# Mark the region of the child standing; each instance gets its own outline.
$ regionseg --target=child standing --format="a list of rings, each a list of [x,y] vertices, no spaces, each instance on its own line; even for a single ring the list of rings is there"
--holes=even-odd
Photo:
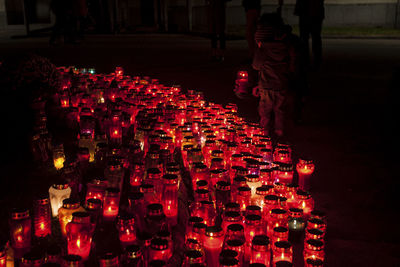
[[[253,68],[259,72],[259,80],[258,87],[254,88],[253,94],[260,97],[259,108],[260,124],[265,130],[266,135],[270,133],[269,129],[273,127],[273,132],[279,137],[283,136],[284,126],[284,106],[290,77],[295,73],[295,48],[285,34],[283,22],[280,16],[275,13],[263,14],[259,22],[255,35],[255,40],[257,45],[253,62]],[[274,116],[274,126],[270,125],[272,116]]]

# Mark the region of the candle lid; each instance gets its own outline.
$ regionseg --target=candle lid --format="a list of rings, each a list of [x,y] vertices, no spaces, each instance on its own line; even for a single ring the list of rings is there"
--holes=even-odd
[[[314,163],[312,159],[302,158],[300,158],[299,161],[300,164],[305,165],[310,165]]]
[[[310,235],[311,237],[311,239],[321,239],[323,237],[324,233],[325,232],[319,229],[313,228],[311,229],[307,229],[306,231],[307,235]]]
[[[262,175],[266,175],[271,174],[273,170],[270,168],[266,168],[264,169],[260,169],[260,173],[261,177]]]
[[[135,244],[131,245],[130,245],[125,248],[125,252],[128,259],[134,259],[138,258],[142,256],[142,251],[140,246]]]
[[[282,260],[284,261],[279,261],[275,263],[275,267],[292,267],[293,265],[290,261]]]
[[[266,265],[261,263],[253,263],[249,264],[249,267],[266,267]]]
[[[204,221],[203,218],[196,216],[190,216],[188,220],[188,222],[190,225],[194,225],[196,223],[200,223]]]
[[[164,184],[175,185],[178,183],[178,176],[174,174],[167,174],[163,175],[163,182]]]
[[[196,188],[195,193],[199,198],[203,199],[207,198],[208,200],[208,195],[210,191],[207,189],[197,189]]]
[[[171,238],[171,233],[170,231],[166,229],[161,229],[163,230],[158,231],[156,235],[157,235],[157,237],[163,238],[168,240],[169,239]]]
[[[161,174],[162,174],[160,170],[161,169],[155,168],[148,168],[147,171],[148,179],[159,179],[161,178]]]
[[[301,189],[297,190],[296,193],[297,197],[301,200],[306,200],[311,198],[311,194],[309,192],[301,190]]]
[[[246,216],[245,217],[245,221],[246,225],[260,225],[261,223],[261,219],[263,218],[259,215],[251,214]]]
[[[231,184],[229,182],[225,181],[218,181],[216,184],[216,189],[220,191],[230,191],[230,188]]]
[[[324,227],[325,226],[325,222],[319,219],[313,218],[311,219],[309,219],[308,222],[307,228],[315,228],[320,229]]]
[[[273,187],[274,186],[268,185],[262,185],[264,186],[257,187],[256,190],[256,195],[260,195],[263,196],[267,195],[272,191]]]
[[[151,241],[151,248],[155,250],[166,250],[168,247],[168,240],[167,240],[163,238],[153,238]]]
[[[246,186],[247,184],[246,185],[246,180],[244,176],[239,175],[237,176],[233,179],[233,183],[236,185],[242,186]]]
[[[52,185],[53,188],[59,190],[63,190],[68,188],[69,186],[68,182],[65,180],[61,180]]]
[[[154,186],[153,184],[143,183],[140,186],[140,190],[144,193],[150,193],[154,191]]]
[[[226,267],[224,266],[228,267],[229,265],[229,267],[234,266],[238,266],[239,262],[238,259],[229,257],[225,257],[221,258],[220,256],[220,261],[219,259],[220,265],[218,266],[222,267]]]
[[[274,227],[273,230],[274,232],[279,233],[287,233],[288,231],[288,229],[287,228],[282,226],[277,226],[279,227]]]
[[[31,251],[24,254],[21,260],[22,263],[31,266],[38,266],[42,264],[43,264],[44,255],[38,251],[34,250],[36,251]]]
[[[244,245],[245,241],[240,239],[234,238],[236,239],[230,239],[226,241],[226,242],[228,246],[228,247],[232,248],[236,248],[241,247]]]
[[[175,162],[169,162],[166,164],[166,168],[179,168],[179,164]]]
[[[207,227],[207,225],[203,223],[194,223],[193,226],[193,232],[201,234],[205,233],[205,231]]]
[[[246,175],[246,178],[247,182],[259,182],[259,175],[253,174],[248,174],[250,175]]]
[[[277,204],[279,200],[279,197],[276,195],[268,194],[270,195],[266,195],[264,198],[264,200],[265,200],[267,204]]]
[[[221,158],[223,155],[224,154],[222,150],[212,150],[211,155],[211,156],[219,158]]]
[[[291,248],[291,244],[287,241],[279,241],[274,243],[274,247],[280,250],[290,249]]]
[[[230,249],[223,249],[220,253],[219,257],[221,258],[219,259],[230,258],[234,258],[238,257],[238,252],[234,250]]]
[[[319,259],[307,258],[306,261],[307,265],[310,266],[315,267],[313,266],[318,267],[322,267],[324,262],[323,260]]]
[[[208,226],[206,229],[206,233],[205,231],[206,236],[211,237],[222,237],[224,235],[223,230],[220,226]]]
[[[179,176],[180,172],[180,169],[178,168],[167,168],[166,170],[166,174],[174,175]]]
[[[185,256],[190,259],[191,263],[194,260],[195,263],[197,260],[201,260],[202,262],[203,253],[201,251],[195,250],[189,250],[185,251]]]
[[[35,200],[35,205],[40,206],[50,205],[48,204],[50,203],[48,194],[46,194],[44,195],[38,196]]]
[[[326,219],[326,215],[325,212],[318,210],[313,210],[311,213],[311,217],[314,218],[319,219],[324,221]]]
[[[235,212],[240,212],[240,204],[235,202],[227,202],[229,203],[225,204],[225,211],[228,212],[234,211]]]
[[[240,186],[239,188],[238,186],[238,191],[239,195],[244,196],[250,196],[251,194],[251,188],[247,186]]]
[[[67,266],[80,266],[80,265],[82,261],[82,257],[78,255],[70,254],[69,254],[62,257],[64,262]]]
[[[119,266],[119,259],[118,255],[117,255],[113,253],[106,253],[101,256],[100,255],[99,263],[100,261],[100,266]]]
[[[207,189],[208,185],[208,182],[205,180],[198,180],[196,183],[196,188],[199,189]]]
[[[237,223],[233,223],[233,224],[228,225],[227,230],[229,232],[240,232],[244,231],[244,228],[242,224]]]
[[[240,220],[241,218],[241,214],[240,212],[235,210],[234,211],[232,210],[228,210],[230,211],[225,211],[224,218],[227,222],[235,222]]]
[[[271,216],[275,218],[275,217],[279,219],[283,219],[286,215],[287,217],[287,211],[283,209],[272,209],[271,212]]]
[[[134,217],[133,215],[126,212],[121,213],[118,217],[118,224],[122,225],[123,224],[134,224],[135,220],[134,221]]]
[[[319,251],[323,250],[324,246],[324,245],[323,241],[316,239],[310,239],[306,241],[305,246],[306,244],[306,249],[315,251]]]
[[[71,214],[73,215],[72,221],[75,223],[90,223],[90,214],[87,212],[75,212]]]
[[[153,238],[152,234],[146,231],[139,231],[137,235],[138,239],[139,240],[140,240],[143,245],[147,247],[150,246],[151,239]]]
[[[80,205],[79,201],[78,199],[68,198],[63,200],[63,205],[62,207],[66,209],[78,209]]]
[[[194,165],[194,171],[197,172],[201,172],[205,170],[206,168],[207,170],[207,166],[203,163],[201,162],[196,162]]]
[[[299,218],[303,216],[303,209],[295,208],[290,208],[289,211],[290,213],[290,217]]]
[[[269,239],[267,235],[255,235],[253,238],[252,242],[252,246],[255,250],[260,251],[265,251],[269,250],[269,247],[270,243]]]
[[[166,262],[163,260],[158,259],[154,260],[151,260],[149,263],[149,267],[162,267],[166,266]]]
[[[162,204],[158,203],[152,203],[147,206],[147,212],[148,216],[162,216],[163,214],[163,208]]]
[[[250,205],[246,207],[246,215],[253,215],[251,214],[257,215],[261,215],[261,207],[260,207],[256,205]]]

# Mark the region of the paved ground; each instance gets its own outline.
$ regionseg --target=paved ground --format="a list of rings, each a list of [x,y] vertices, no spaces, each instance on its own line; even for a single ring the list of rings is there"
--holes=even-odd
[[[300,126],[290,123],[288,127],[288,138],[293,144],[299,155],[309,155],[317,162],[312,191],[318,208],[328,212],[327,255],[327,266],[400,266],[400,234],[398,222],[397,190],[399,183],[395,166],[398,142],[393,130],[396,122],[394,101],[398,95],[399,83],[396,88],[391,87],[392,74],[400,60],[400,40],[329,39],[324,41],[325,63],[321,71],[310,75],[311,93],[305,111],[304,124]],[[117,66],[123,66],[131,75],[148,75],[168,84],[181,84],[183,88],[203,90],[208,100],[222,103],[233,102],[238,104],[243,115],[252,120],[257,120],[256,100],[245,102],[234,97],[232,90],[236,71],[241,68],[240,62],[246,58],[246,41],[228,41],[226,59],[223,63],[210,63],[209,58],[209,41],[201,38],[177,35],[149,35],[123,36],[92,36],[79,46],[64,46],[50,49],[45,38],[12,40],[0,39],[0,57],[10,53],[33,52],[48,57],[57,65],[74,65],[78,67],[94,67],[100,72],[110,72]]]

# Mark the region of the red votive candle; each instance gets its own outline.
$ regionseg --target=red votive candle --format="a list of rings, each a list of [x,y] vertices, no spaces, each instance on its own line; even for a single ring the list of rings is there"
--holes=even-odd
[[[116,218],[118,214],[119,210],[120,192],[118,188],[107,188],[105,194],[103,205],[103,219],[106,221],[114,221]]]
[[[121,245],[125,248],[130,245],[134,244],[136,237],[135,221],[133,215],[125,214],[121,214],[118,218],[117,228],[119,233],[119,238]]]
[[[91,222],[90,218],[90,214],[86,212],[76,212],[72,214],[73,218],[71,222],[67,224],[66,229],[67,235],[68,253],[81,256],[83,261],[86,261],[89,257],[91,246],[92,241],[92,237],[94,230],[94,226]]]
[[[310,179],[313,172],[314,172],[315,166],[312,160],[299,159],[299,161],[296,165],[296,170],[298,174],[299,182],[298,180],[299,188],[306,191],[310,190]]]
[[[39,198],[35,200],[34,205],[34,232],[35,236],[39,238],[47,236],[51,234],[51,214],[49,197],[45,196]]]
[[[271,266],[270,265],[271,254],[270,250],[271,250],[270,246],[270,242],[268,236],[264,235],[255,235],[252,241],[251,252],[250,262],[251,264],[258,263],[263,264],[267,267]]]
[[[275,242],[273,248],[273,263],[275,267],[276,265],[276,263],[280,261],[284,261],[291,262],[292,264],[293,258],[293,253],[291,244],[287,241],[278,241],[280,242]]]
[[[29,249],[31,245],[31,219],[29,214],[29,210],[25,209],[14,209],[11,213],[11,217],[9,221],[10,234],[11,244],[13,248],[21,252],[26,252],[25,250]]]
[[[215,226],[209,226],[211,227],[207,227],[205,233],[203,241],[203,245],[205,252],[207,265],[210,267],[219,267],[218,263],[219,255],[222,249],[223,242],[224,236],[223,230],[221,227]]]
[[[324,245],[323,241],[315,239],[310,239],[305,242],[304,252],[303,250],[303,252],[305,264],[305,266],[313,266],[309,263],[307,263],[307,260],[319,260],[323,262],[324,260]]]

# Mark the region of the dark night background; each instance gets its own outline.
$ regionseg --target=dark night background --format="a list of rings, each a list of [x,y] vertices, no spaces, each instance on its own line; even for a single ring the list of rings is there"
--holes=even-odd
[[[292,144],[297,155],[306,155],[315,160],[316,168],[312,184],[312,192],[317,208],[327,212],[328,222],[326,253],[326,266],[400,266],[400,243],[398,193],[399,185],[398,162],[399,144],[396,129],[398,122],[398,104],[400,84],[400,36],[386,35],[374,36],[361,34],[355,30],[342,35],[325,33],[323,40],[323,63],[320,71],[310,72],[309,82],[311,91],[305,106],[303,124],[298,125],[288,121],[287,138]],[[13,38],[9,36],[24,35],[24,31],[9,27],[0,31],[0,61],[28,53],[33,53],[47,58],[57,66],[94,67],[98,73],[110,73],[119,65],[130,75],[149,76],[167,85],[180,84],[183,88],[203,91],[207,100],[225,104],[231,102],[238,104],[240,114],[252,121],[257,121],[257,99],[241,100],[235,97],[233,89],[236,72],[244,67],[242,63],[247,57],[247,42],[237,34],[232,34],[228,41],[224,62],[210,62],[210,40],[196,34],[162,33],[145,27],[146,33],[138,33],[131,29],[124,34],[89,33],[81,44],[67,44],[56,47],[49,47],[49,36],[45,31],[35,36]],[[11,149],[21,147],[20,138],[24,135],[17,130],[25,128],[19,124],[30,115],[28,110],[17,112],[18,108],[23,110],[25,104],[16,105],[7,99],[6,88],[2,87],[1,101],[2,132],[10,135],[2,137],[3,147],[9,147],[1,152],[5,160],[1,162],[0,187],[0,234],[6,235],[7,217],[12,205],[30,204],[36,192],[48,190],[51,177],[43,177],[33,164]]]

